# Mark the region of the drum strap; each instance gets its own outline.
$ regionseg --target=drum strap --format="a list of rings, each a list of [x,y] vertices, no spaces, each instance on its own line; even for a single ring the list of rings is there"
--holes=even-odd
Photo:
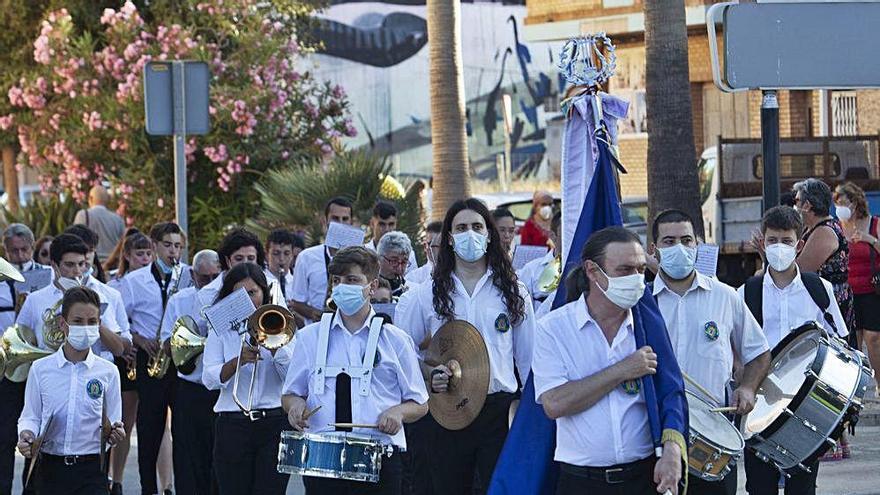
[[[815,304],[819,307],[823,314],[824,319],[837,335],[840,335],[833,318],[828,309],[831,302],[821,278],[816,273],[808,272],[801,272],[801,279],[808,293]],[[753,276],[747,280],[744,286],[744,298],[747,306],[759,324],[763,326],[763,276]]]
[[[359,393],[363,396],[369,395],[375,357],[377,352],[379,336],[384,321],[381,317],[375,316],[370,323],[369,333],[362,366],[327,366],[327,355],[329,344],[329,335],[333,319],[336,315],[332,313],[324,313],[320,323],[316,362],[315,393],[322,394],[324,390],[326,376],[336,376],[341,373],[345,373],[359,381]]]

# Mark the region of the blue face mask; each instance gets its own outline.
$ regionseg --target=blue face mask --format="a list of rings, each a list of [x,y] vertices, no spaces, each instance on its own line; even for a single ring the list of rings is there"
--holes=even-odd
[[[331,296],[338,309],[346,316],[350,316],[355,314],[363,307],[367,300],[364,294],[364,286],[349,284],[339,284],[332,288]]]
[[[679,243],[672,246],[658,249],[660,253],[660,266],[664,273],[673,279],[678,280],[685,279],[693,272],[696,256],[696,249],[691,247],[687,247]]]
[[[172,272],[172,268],[163,262],[162,259],[157,257],[156,261],[159,268],[162,273],[166,275],[170,274]]]
[[[453,235],[454,246],[454,250],[457,256],[466,262],[475,262],[482,258],[486,253],[488,241],[488,236],[469,230],[465,232],[461,232]]]

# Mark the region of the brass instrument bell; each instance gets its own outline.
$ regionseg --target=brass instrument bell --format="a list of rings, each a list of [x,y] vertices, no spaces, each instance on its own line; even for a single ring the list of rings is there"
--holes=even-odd
[[[557,289],[562,275],[560,258],[556,257],[549,263],[547,265],[541,273],[537,282],[538,290],[543,293],[551,293]]]
[[[12,280],[18,282],[24,282],[24,278],[18,269],[6,260],[7,259],[0,258],[0,281]]]
[[[194,371],[196,358],[203,353],[207,338],[200,335],[197,324],[191,316],[185,315],[178,318],[173,326],[170,341],[172,361],[181,373],[185,374],[189,374]]]
[[[10,381],[19,383],[26,380],[31,362],[50,355],[55,351],[38,348],[36,344],[35,332],[30,328],[23,325],[15,324],[6,329],[0,338],[0,342],[5,358],[4,377]]]
[[[54,351],[59,349],[66,340],[63,330],[61,328],[61,315],[59,311],[62,304],[63,298],[62,298],[45,310],[42,316],[43,322],[43,339],[46,347]]]

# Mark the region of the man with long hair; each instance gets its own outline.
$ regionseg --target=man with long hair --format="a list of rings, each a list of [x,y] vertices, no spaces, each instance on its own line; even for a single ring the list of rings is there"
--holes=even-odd
[[[416,343],[423,344],[446,323],[455,320],[466,320],[479,331],[488,349],[490,372],[489,395],[477,418],[468,427],[454,431],[437,426],[433,446],[431,477],[435,493],[485,493],[498,457],[508,432],[509,406],[519,391],[518,377],[524,379],[530,371],[535,319],[526,288],[519,282],[504,248],[490,212],[482,202],[472,198],[452,204],[444,219],[439,250],[432,281],[419,286],[412,302],[396,319],[400,326],[408,331]],[[429,366],[422,362],[422,372],[429,381],[430,393],[446,393],[451,373],[448,365]]]

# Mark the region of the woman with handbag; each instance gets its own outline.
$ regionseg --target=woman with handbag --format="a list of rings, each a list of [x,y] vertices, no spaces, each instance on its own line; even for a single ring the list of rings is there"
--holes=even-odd
[[[858,332],[859,344],[864,341],[872,367],[876,369],[880,366],[880,231],[880,218],[869,213],[865,193],[861,188],[850,182],[839,185],[835,190],[834,199],[837,216],[841,221],[850,243],[849,270],[849,282],[854,293],[855,327]],[[879,374],[876,379],[880,380]]]

